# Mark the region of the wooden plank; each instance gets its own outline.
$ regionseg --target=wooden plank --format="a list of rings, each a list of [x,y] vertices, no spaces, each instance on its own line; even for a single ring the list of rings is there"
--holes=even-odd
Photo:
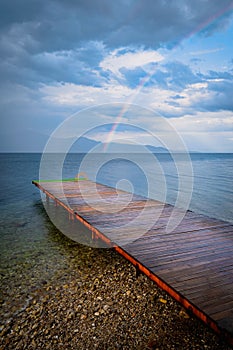
[[[200,235],[196,235],[192,233],[185,234],[181,237],[175,234],[172,237],[164,235],[158,234],[157,231],[152,235],[146,237],[144,236],[140,237],[137,241],[134,242],[132,249],[137,250],[138,248],[141,250],[145,250],[150,248],[152,244],[159,244],[160,251],[169,246],[170,248],[176,247],[179,249],[184,249],[190,247],[192,250],[195,247],[203,247],[205,246],[214,248],[219,244],[223,245],[227,245],[232,242],[233,236],[231,232],[229,232],[229,228],[222,227],[221,234],[212,233],[214,231],[206,231]]]
[[[187,269],[187,267],[180,271],[175,270],[166,272],[162,272],[164,278],[169,277],[170,282],[173,283],[180,283],[182,284],[193,279],[195,280],[198,278],[203,276],[206,280],[207,276],[219,276],[224,276],[233,275],[233,265],[225,267],[225,265],[228,265],[226,261],[224,259],[222,262],[218,263],[218,267],[212,267],[212,262],[210,267],[208,268],[207,269],[206,265],[196,266],[194,270],[194,268]],[[221,267],[222,264],[224,268]]]

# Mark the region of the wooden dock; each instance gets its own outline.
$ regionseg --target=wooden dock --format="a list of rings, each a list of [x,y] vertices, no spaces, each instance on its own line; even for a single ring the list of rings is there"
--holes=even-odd
[[[187,309],[207,324],[219,334],[225,337],[229,343],[233,346],[233,225],[226,222],[187,211],[181,223],[171,232],[166,232],[165,228],[174,207],[157,201],[134,195],[124,208],[117,211],[117,205],[122,206],[116,199],[127,197],[128,193],[123,191],[117,191],[113,188],[85,180],[79,181],[32,181],[35,185],[57,204],[65,208],[72,217],[80,221],[91,230],[94,236],[100,238],[131,262],[137,269],[144,273],[160,287],[167,292]],[[144,232],[144,227],[148,226],[148,222],[152,222],[148,231]],[[134,219],[143,212],[140,222]],[[154,220],[155,215],[159,212],[159,218]],[[112,214],[111,207],[114,209]]]

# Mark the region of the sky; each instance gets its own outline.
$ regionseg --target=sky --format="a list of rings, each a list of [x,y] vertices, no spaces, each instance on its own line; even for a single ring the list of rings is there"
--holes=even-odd
[[[90,113],[94,116],[95,106],[108,104],[108,110],[112,108],[113,113],[97,117],[100,127],[86,132],[87,136],[97,141],[108,142],[125,139],[147,144],[154,141],[148,139],[148,133],[158,133],[155,115],[160,115],[181,137],[189,150],[205,152],[233,152],[233,1],[227,0],[120,0],[116,1],[102,0],[20,0],[0,0],[0,52],[1,56],[0,73],[0,116],[1,120],[0,141],[0,151],[5,152],[23,151],[34,152],[42,151],[46,141],[56,128],[77,112],[90,108]],[[85,124],[88,113],[77,113],[78,125]],[[127,113],[129,104],[139,106],[140,113]],[[118,122],[133,125],[146,132],[139,132],[127,126],[113,124]],[[117,107],[114,115],[115,102],[121,104],[121,111]],[[90,117],[90,130],[92,126]]]

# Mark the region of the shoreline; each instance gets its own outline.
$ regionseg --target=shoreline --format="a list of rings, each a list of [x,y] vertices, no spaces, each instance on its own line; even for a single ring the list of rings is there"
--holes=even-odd
[[[20,298],[26,298],[27,302],[10,318],[6,324],[1,326],[1,334],[0,349],[76,349],[188,349],[227,350],[231,348],[210,329],[199,320],[189,314],[175,301],[158,287],[144,275],[137,277],[134,267],[122,257],[111,249],[104,249],[90,248],[71,241],[57,231],[58,239],[64,242],[60,252],[64,260],[51,278],[44,279],[43,273],[37,277],[33,288]],[[11,309],[11,301],[4,302],[2,310]]]

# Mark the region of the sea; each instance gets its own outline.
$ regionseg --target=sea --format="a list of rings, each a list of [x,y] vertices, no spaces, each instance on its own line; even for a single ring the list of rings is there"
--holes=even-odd
[[[142,154],[133,155],[119,154],[94,154],[90,156],[72,153],[65,156],[62,171],[62,178],[73,178],[80,172],[91,180],[153,198],[172,204],[184,205],[189,210],[233,223],[233,154],[216,154],[192,153],[189,160],[179,155],[174,159],[168,154],[155,154],[152,158]],[[66,247],[69,241],[51,222],[44,209],[39,190],[32,184],[32,180],[36,180],[40,178],[41,153],[5,153],[0,155],[1,176],[0,189],[0,271],[1,284],[0,304],[6,305],[5,300],[12,301],[12,314],[18,307],[17,302],[23,294],[30,294],[30,289],[38,283],[49,278],[59,269],[63,267],[66,251]],[[48,175],[56,177],[56,160],[58,155],[50,153],[50,159],[46,167]]]

